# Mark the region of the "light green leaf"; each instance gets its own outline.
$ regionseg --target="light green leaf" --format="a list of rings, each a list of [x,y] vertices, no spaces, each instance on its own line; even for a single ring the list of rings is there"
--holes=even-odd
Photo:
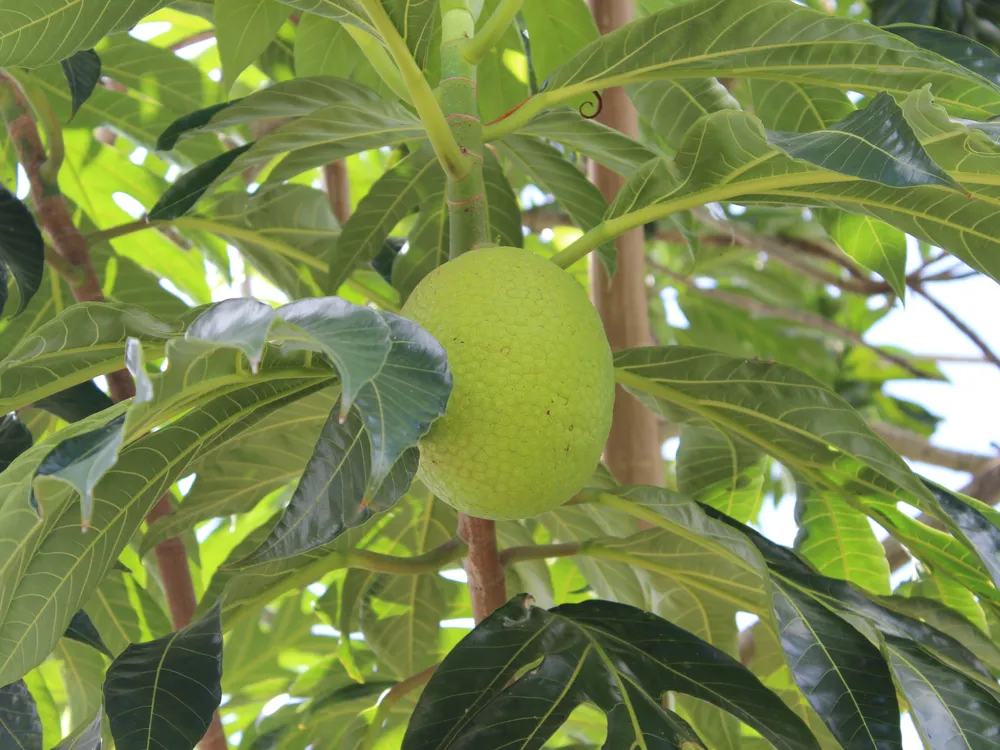
[[[842,250],[861,265],[882,275],[900,298],[904,297],[906,288],[905,268],[906,264],[906,236],[903,231],[871,217],[840,211],[831,210],[821,215],[821,220],[832,238]]]
[[[819,488],[854,487],[875,494],[888,494],[903,500],[927,497],[927,491],[906,464],[869,428],[864,419],[839,396],[799,371],[781,365],[735,359],[706,350],[689,347],[651,347],[621,351],[615,357],[617,381],[655,410],[680,423],[701,419],[769,454]]]
[[[393,228],[423,200],[427,199],[439,192],[446,178],[431,149],[425,147],[407,157],[381,176],[362,200],[343,228],[337,243],[331,254],[330,273],[327,289],[332,294],[362,264],[372,260],[380,250]]]
[[[676,457],[678,489],[695,499],[706,503],[743,522],[756,519],[763,499],[763,473],[759,470],[760,452],[744,441],[717,429],[710,424],[695,422],[681,426],[680,443]]]
[[[408,248],[406,253],[397,254],[393,263],[391,275],[392,284],[399,292],[404,302],[420,281],[429,273],[448,260],[450,248],[449,226],[450,222],[445,189],[445,182],[441,181],[421,202],[420,211],[408,236]]]
[[[101,708],[101,683],[103,682],[106,665],[104,657],[93,649],[64,638],[57,643],[52,655],[59,661],[66,688],[67,703],[73,725],[83,723]]]
[[[217,0],[214,4],[214,21],[225,86],[230,90],[240,73],[258,58],[273,40],[275,35],[288,15],[288,8],[275,0]]]
[[[447,634],[440,626],[452,602],[463,594],[460,586],[444,579],[435,572],[416,576],[373,576],[361,595],[359,606],[359,624],[366,640],[380,661],[398,678],[404,679],[440,661],[448,651]],[[431,499],[418,509],[414,522],[400,539],[400,546],[411,555],[423,554],[455,537],[456,512],[439,500]]]
[[[530,39],[532,63],[540,85],[560,66],[589,44],[599,37],[597,26],[584,0],[546,0],[546,2],[526,2],[522,8],[525,25]]]
[[[762,121],[765,127],[771,130],[790,132],[809,132],[826,128],[843,119],[856,109],[845,93],[837,88],[767,79],[753,79],[746,82],[754,114]]]
[[[77,0],[70,2],[63,0],[36,0],[29,6],[11,5],[0,9],[0,66],[34,67],[66,58],[78,50],[92,48],[108,33],[127,29],[161,5],[164,0]]]
[[[497,145],[501,153],[536,185],[543,191],[551,193],[557,202],[580,228],[588,230],[596,226],[602,221],[607,205],[603,195],[587,178],[578,167],[566,160],[558,150],[537,138],[519,135],[505,137]],[[601,259],[612,276],[617,263],[617,251],[612,247],[601,248]]]
[[[194,484],[172,515],[163,517],[150,526],[143,538],[139,553],[145,554],[161,541],[180,534],[197,523],[213,518],[248,512],[269,494],[295,480],[300,476],[321,429],[335,405],[337,394],[336,389],[326,389],[276,411],[245,431],[239,441],[229,442],[206,454],[193,468],[198,473]]]
[[[870,95],[885,91],[901,96],[930,83],[936,91],[946,92],[949,109],[974,116],[988,115],[1000,112],[1000,89],[962,67],[865,22],[834,17],[790,2],[759,3],[755,0],[693,0],[648,16],[601,37],[554,71],[544,91],[561,100],[595,89],[659,79],[673,80],[703,76],[774,79],[805,84],[832,85]]]
[[[626,187],[609,214],[616,217],[645,205],[651,219],[717,200],[831,206],[872,216],[949,251],[982,272],[1000,279],[999,232],[990,228],[995,224],[1000,228],[1000,214],[989,195],[989,188],[976,188],[975,181],[987,186],[990,180],[972,159],[970,172],[953,172],[951,178],[960,180],[971,196],[941,185],[932,173],[936,163],[948,169],[964,160],[957,152],[968,153],[961,142],[973,136],[961,125],[947,142],[929,143],[930,151],[924,153],[918,143],[901,138],[892,145],[895,157],[884,152],[889,145],[872,142],[855,150],[854,159],[835,165],[839,172],[822,169],[801,159],[793,159],[766,140],[774,134],[766,134],[757,120],[743,112],[720,112],[704,118],[692,128],[675,165],[664,161],[645,175],[645,182]],[[866,110],[859,112],[859,136],[870,128],[885,126],[885,120],[863,122]],[[822,154],[814,144],[812,154],[798,150],[800,156],[822,160]],[[911,117],[917,137],[926,140],[921,124]],[[890,187],[914,179],[916,187]],[[800,139],[823,138],[815,133],[794,136]],[[867,161],[857,158],[864,149],[871,155]],[[901,121],[902,111],[893,116]]]
[[[930,601],[937,602],[953,610],[984,633],[989,634],[988,624],[982,607],[970,591],[956,582],[944,576],[936,576],[923,572],[918,579],[902,583],[894,593],[910,600],[917,599],[921,600],[920,604]]]
[[[131,602],[126,578],[128,574],[113,569],[96,590],[85,606],[85,610],[107,644],[113,655],[117,655],[131,643],[141,641],[142,635],[138,615]]]
[[[386,98],[392,98],[392,92],[375,70],[343,25],[331,19],[308,12],[301,17],[296,33],[294,51],[295,68],[297,76],[333,76],[350,80],[366,86]]]
[[[177,321],[165,321],[150,315],[141,308],[112,303],[84,303],[75,305],[25,338],[0,364],[0,390],[9,396],[0,399],[0,412],[11,411],[76,384],[124,367],[125,340],[135,338],[149,344],[154,349],[164,346],[167,339],[182,332],[183,324]]]
[[[275,286],[293,299],[321,295],[327,279],[327,258],[340,233],[340,229],[330,207],[328,196],[323,192],[301,184],[286,184],[263,187],[252,195],[235,191],[221,192],[202,205],[201,210],[212,219],[210,224],[203,224],[199,218],[195,220],[199,232],[210,231],[224,238],[239,248],[249,263]]]
[[[666,148],[675,151],[680,148],[685,134],[694,122],[702,116],[716,111],[741,109],[739,103],[716,78],[695,78],[686,80],[674,81],[654,80],[628,86],[626,90],[639,113],[640,121],[645,127],[648,136],[662,142]]]
[[[528,62],[517,24],[510,24],[497,43],[477,66],[478,105],[480,117],[485,123],[500,117],[529,96],[527,76]],[[499,0],[487,0],[477,22],[478,32],[499,5]]]
[[[799,531],[794,547],[824,575],[853,583],[875,594],[888,595],[891,591],[889,579],[890,571],[883,547],[877,539],[867,517],[834,494],[823,492],[810,492],[798,500],[796,515]]]
[[[191,62],[178,57],[171,52],[122,34],[111,37],[98,47],[102,62],[102,74],[129,88],[124,91],[99,86],[72,119],[73,128],[109,127],[138,145],[151,150],[155,149],[160,132],[184,112],[219,103],[220,89]],[[72,109],[72,98],[60,67],[54,64],[32,72],[31,77],[63,122],[68,122]],[[168,157],[182,166],[188,166],[208,159],[223,150],[217,138],[200,137],[184,144]]]
[[[263,382],[223,395],[124,448],[117,463],[96,488],[93,520],[88,534],[81,534],[72,503],[66,502],[68,492],[54,493],[46,498],[47,512],[40,520],[30,500],[30,482],[36,464],[51,446],[44,441],[21,456],[0,478],[0,526],[2,530],[0,580],[0,682],[12,682],[47,656],[74,613],[88,600],[165,489],[171,485],[207,445],[232,438],[271,411],[312,391],[326,379],[302,378],[275,383]],[[92,420],[84,420],[67,429],[87,430]],[[65,428],[54,440],[65,439]]]
[[[503,167],[492,149],[487,149],[484,155],[483,176],[486,198],[489,214],[489,237],[501,246],[512,247],[523,247],[523,234],[521,228],[521,212],[517,197],[505,175]]]

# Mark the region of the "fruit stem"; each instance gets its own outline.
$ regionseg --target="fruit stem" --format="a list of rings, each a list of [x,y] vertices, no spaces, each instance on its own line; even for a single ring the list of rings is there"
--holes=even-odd
[[[498,549],[495,525],[494,521],[472,517],[460,512],[458,532],[461,539],[467,544],[468,552],[463,564],[466,573],[475,621],[478,624],[496,609],[507,602],[504,569]]]
[[[461,176],[449,174],[446,194],[449,212],[449,253],[452,260],[467,251],[493,244],[488,235],[488,221],[483,174],[483,150],[482,127],[478,112],[477,87],[477,66],[466,57],[467,49],[475,30],[475,19],[468,0],[441,0],[442,26],[440,102],[448,125],[471,169]],[[504,571],[497,546],[496,530],[493,522],[459,513],[459,535],[469,548],[464,562],[475,621],[479,623],[507,600]]]
[[[450,232],[450,256],[454,258],[467,251],[494,244],[488,234],[488,210],[484,189],[482,124],[479,118],[477,95],[477,66],[466,58],[466,51],[475,32],[475,20],[465,0],[445,0],[441,3],[442,17],[441,77],[439,92],[442,109],[451,132],[470,168],[464,175],[448,175],[447,198]]]

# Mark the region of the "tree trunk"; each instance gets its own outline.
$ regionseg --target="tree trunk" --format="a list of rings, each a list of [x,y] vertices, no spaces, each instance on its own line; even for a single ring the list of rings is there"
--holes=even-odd
[[[615,351],[632,347],[647,346],[652,343],[648,313],[644,264],[645,242],[642,228],[624,234],[617,240],[618,266],[614,279],[609,285],[608,275],[599,260],[591,256],[591,292],[593,301],[602,318],[611,347]],[[612,427],[605,451],[605,460],[613,475],[624,484],[662,485],[663,465],[660,449],[658,418],[619,386],[617,390]],[[603,92],[604,105],[598,119],[604,124],[632,137],[638,137],[638,114],[622,87]],[[607,33],[635,19],[633,0],[590,0],[591,8],[601,34]],[[605,167],[592,163],[591,178],[610,203],[624,184],[624,178]]]

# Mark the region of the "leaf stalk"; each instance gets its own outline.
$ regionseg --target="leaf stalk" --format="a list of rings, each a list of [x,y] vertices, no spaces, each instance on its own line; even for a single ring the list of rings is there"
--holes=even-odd
[[[490,51],[494,48],[508,28],[523,5],[523,0],[502,0],[493,13],[480,30],[463,47],[463,55],[467,62],[476,65],[483,60]]]
[[[360,0],[394,60],[411,95],[412,103],[425,126],[432,146],[447,175],[454,178],[464,177],[472,167],[463,154],[450,129],[433,91],[399,33],[379,0]]]

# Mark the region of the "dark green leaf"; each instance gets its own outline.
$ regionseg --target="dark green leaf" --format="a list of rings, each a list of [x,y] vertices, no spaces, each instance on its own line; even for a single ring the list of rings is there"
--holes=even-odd
[[[921,145],[899,106],[889,94],[884,92],[877,95],[865,109],[854,112],[825,130],[813,133],[797,133],[767,132],[768,141],[782,149],[792,158],[805,160],[823,169],[896,188],[936,185],[962,190],[955,180],[933,161]]]
[[[342,395],[341,399],[340,416],[344,418],[361,388],[379,374],[390,352],[390,327],[383,317],[370,308],[352,304],[338,297],[326,297],[314,299],[304,299],[283,306],[276,312],[285,325],[277,333],[286,349],[306,349],[320,352],[335,366],[340,377]]]
[[[109,667],[103,690],[105,706],[118,750],[190,750],[204,735],[221,700],[222,655],[223,649],[220,609],[218,605],[203,617],[182,630],[153,641],[129,646]]]
[[[148,213],[148,220],[154,221],[175,219],[185,214],[195,205],[211,184],[242,154],[248,151],[255,144],[249,143],[225,152],[195,167],[180,177],[161,197]]]
[[[124,438],[123,427],[125,423],[125,416],[121,414],[99,428],[68,439],[58,444],[39,464],[36,475],[62,481],[80,493],[82,531],[86,531],[90,525],[94,497],[93,490],[104,476],[117,462]]]
[[[23,681],[19,680],[0,688],[0,746],[6,750],[42,750],[42,726],[35,702]]]
[[[241,350],[246,355],[252,372],[257,371],[267,343],[270,330],[277,314],[271,306],[252,298],[238,298],[224,300],[212,306],[195,319],[188,328],[185,337],[201,340]]]
[[[882,27],[918,46],[936,53],[996,84],[1000,84],[1000,59],[994,51],[962,34],[928,25],[900,23]]]
[[[523,594],[492,613],[445,658],[419,700],[403,742],[404,750],[487,747],[516,742],[527,748],[540,748],[580,703],[593,702],[608,715],[608,747],[635,747],[660,739],[663,748],[702,744],[683,721],[660,703],[668,690],[698,697],[730,712],[769,739],[779,749],[819,748],[818,744],[802,721],[737,661],[698,638],[664,620],[630,606],[597,600],[546,610],[530,606]],[[507,687],[520,671],[541,661]]]
[[[31,432],[15,413],[9,413],[0,417],[0,473],[4,470],[21,454],[30,448],[34,442]]]
[[[85,611],[81,610],[72,617],[64,636],[90,646],[111,658],[114,656],[105,644],[93,622]]]
[[[706,514],[740,530],[760,551],[772,573],[780,576],[796,586],[807,591],[821,600],[827,606],[838,611],[860,616],[871,621],[884,633],[916,642],[929,649],[971,674],[986,677],[989,673],[980,660],[968,649],[958,641],[926,623],[903,614],[880,603],[881,599],[872,597],[849,583],[820,575],[794,552],[771,541],[751,528],[741,524],[708,506],[703,506]]]
[[[97,53],[92,50],[80,50],[60,63],[70,91],[72,101],[71,108],[73,116],[93,92],[101,77],[101,60]]]
[[[12,276],[17,285],[19,296],[18,314],[24,310],[41,285],[44,266],[44,241],[31,213],[26,206],[5,187],[0,184],[0,224],[3,228],[0,238],[0,269],[4,269],[4,275],[0,280],[0,313],[5,308],[8,291],[6,272]]]
[[[68,422],[75,422],[90,416],[113,405],[112,401],[106,393],[97,387],[94,381],[86,381],[36,401],[35,405]]]
[[[990,507],[972,498],[967,499],[933,482],[924,479],[925,484],[957,533],[966,540],[988,571],[996,587],[1000,588],[1000,529],[986,514],[996,513]]]
[[[172,515],[159,519],[150,526],[141,543],[140,553],[145,554],[161,541],[180,534],[199,522],[214,518],[249,512],[270,493],[294,481],[301,475],[321,429],[335,405],[336,389],[330,388],[291,404],[262,420],[237,441],[230,442],[207,454],[193,467],[197,473],[194,485]]]
[[[369,495],[366,491],[369,485],[371,451],[361,418],[351,411],[342,422],[335,411],[331,411],[293,496],[281,518],[259,548],[238,564],[244,566],[295,556],[332,541],[349,528],[360,525],[377,513],[393,506],[406,491],[416,471],[417,453],[412,448],[396,461],[385,480]]]
[[[198,130],[209,124],[217,113],[238,103],[242,99],[234,99],[210,106],[190,113],[179,118],[169,125],[159,136],[156,143],[156,150],[161,151],[169,151],[173,149],[182,135],[191,131]]]
[[[912,717],[926,747],[962,750],[985,750],[996,747],[1000,741],[1000,704],[997,697],[940,662],[917,645],[903,638],[886,636],[885,649],[902,694],[907,699]]]
[[[835,614],[794,588],[774,582],[774,609],[780,629],[781,641],[796,682],[816,711],[845,750],[899,750],[902,745],[895,688],[887,666],[878,649],[860,633]]]
[[[416,444],[436,419],[443,415],[453,387],[453,379],[444,349],[433,337],[412,321],[390,313],[381,312],[390,326],[392,347],[379,375],[362,387],[356,399],[356,405],[362,417],[371,445],[370,491],[380,487],[401,455]]]

